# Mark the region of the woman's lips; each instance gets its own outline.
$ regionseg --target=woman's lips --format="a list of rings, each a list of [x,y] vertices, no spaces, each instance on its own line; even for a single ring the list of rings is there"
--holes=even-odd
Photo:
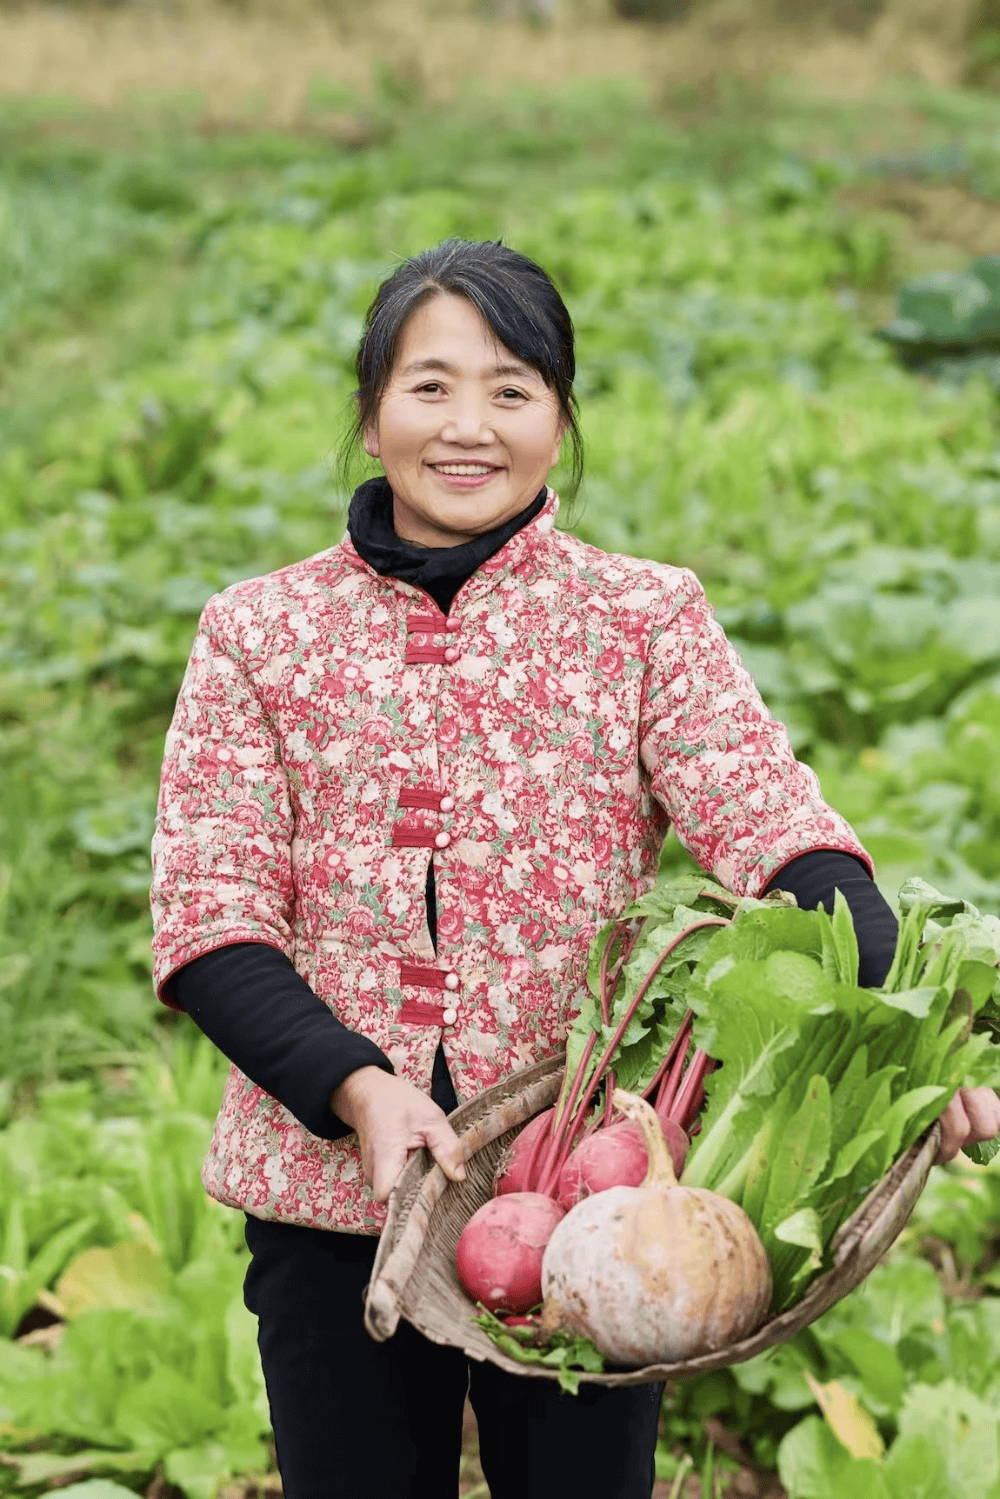
[[[450,462],[445,464],[433,464],[429,465],[433,472],[450,487],[463,490],[472,490],[483,486],[503,470],[498,466],[469,462]]]

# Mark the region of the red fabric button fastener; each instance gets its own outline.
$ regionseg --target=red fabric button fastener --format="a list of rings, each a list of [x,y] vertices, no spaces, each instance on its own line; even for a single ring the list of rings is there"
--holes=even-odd
[[[449,1026],[453,1025],[457,1020],[457,1011],[453,1008],[448,1008],[444,1010],[441,1018],[444,1025]]]
[[[450,835],[446,832],[439,832],[434,838],[434,844],[437,848],[442,849],[448,847],[451,841]]]
[[[440,1006],[418,1000],[408,999],[398,1013],[398,1021],[403,1024],[434,1026],[440,1028],[444,1022],[444,1012]]]
[[[458,617],[452,616],[448,616],[445,621],[445,627],[447,631],[454,632],[460,629],[461,622]]]
[[[455,806],[455,799],[449,795],[446,795],[440,799],[439,808],[442,812],[449,812],[453,810]]]
[[[391,844],[395,847],[429,848],[435,846],[435,836],[431,828],[405,828],[401,823],[397,823],[393,829]]]
[[[447,623],[444,616],[438,613],[411,613],[407,618],[407,633],[441,633],[446,627]]]
[[[444,651],[444,658],[446,662],[451,663],[455,662],[460,657],[460,650],[456,647],[447,647]]]
[[[443,807],[441,790],[434,788],[427,788],[414,787],[401,789],[398,798],[399,807],[408,809],[439,810],[451,810]]]
[[[460,980],[457,974],[453,973],[446,974],[444,981],[444,989],[451,991],[456,991],[460,986]]]

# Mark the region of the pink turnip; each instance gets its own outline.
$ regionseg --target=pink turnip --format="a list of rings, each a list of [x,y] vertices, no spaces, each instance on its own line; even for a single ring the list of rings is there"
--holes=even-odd
[[[556,1196],[563,1208],[568,1210],[590,1195],[617,1186],[640,1186],[646,1178],[649,1162],[641,1127],[634,1120],[623,1120],[600,1129],[585,1137],[568,1158],[560,1173]],[[675,1172],[678,1176],[683,1168],[689,1146],[689,1139],[675,1121],[667,1119],[660,1126],[667,1143]]]
[[[470,1218],[459,1239],[456,1252],[456,1269],[460,1283],[473,1301],[480,1302],[490,1311],[495,1312],[501,1308],[517,1314],[526,1312],[541,1301],[541,1268],[544,1251],[554,1229],[564,1215],[564,1210],[552,1198],[531,1192],[517,1192],[490,1199]]]
[[[526,1124],[507,1148],[498,1166],[493,1190],[496,1196],[517,1192],[530,1192],[536,1190],[541,1159],[544,1155],[554,1112],[552,1107],[537,1115]]]
[[[610,1361],[625,1368],[675,1362],[729,1346],[751,1332],[765,1316],[772,1295],[768,1257],[750,1220],[736,1204],[711,1191],[679,1187],[654,1110],[642,1100],[618,1090],[613,1104],[641,1124],[649,1160],[648,1172],[641,1187],[618,1186],[586,1197],[556,1225],[544,1255],[542,1281],[547,1309],[557,1311],[565,1328],[589,1336]]]

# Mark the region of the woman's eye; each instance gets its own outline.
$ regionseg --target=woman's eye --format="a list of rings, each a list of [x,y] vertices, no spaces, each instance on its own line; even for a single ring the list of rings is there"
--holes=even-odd
[[[506,388],[501,393],[502,397],[506,399],[513,399],[517,400],[524,399],[524,395],[521,391],[511,388]]]
[[[440,392],[441,388],[439,382],[428,382],[418,387],[418,393],[428,393],[435,394]]]

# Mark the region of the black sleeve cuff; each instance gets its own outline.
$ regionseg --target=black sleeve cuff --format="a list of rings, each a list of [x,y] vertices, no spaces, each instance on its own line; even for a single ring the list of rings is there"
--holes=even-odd
[[[375,1065],[392,1074],[392,1063],[374,1042],[344,1026],[319,999],[283,953],[265,944],[244,943],[227,946],[192,961],[174,975],[171,995],[221,1051],[256,1084],[280,1102],[313,1135],[332,1140],[350,1133],[350,1128],[329,1109],[329,1097],[355,1069]]]
[[[819,850],[804,854],[793,860],[770,881],[767,890],[782,889],[795,895],[798,905],[804,909],[813,909],[821,905],[832,914],[835,890],[841,891],[851,911],[859,948],[859,984],[863,987],[877,987],[883,983],[890,969],[895,951],[898,927],[897,919],[863,864],[852,855],[832,850]]]

